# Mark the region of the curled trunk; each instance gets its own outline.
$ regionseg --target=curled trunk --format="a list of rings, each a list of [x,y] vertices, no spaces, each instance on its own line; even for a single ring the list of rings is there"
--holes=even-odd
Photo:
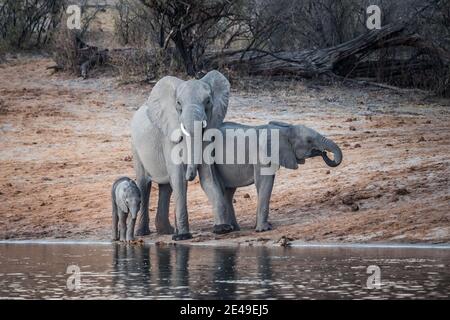
[[[322,157],[326,164],[331,167],[335,167],[339,165],[341,163],[342,159],[343,158],[341,149],[338,146],[335,142],[324,137],[323,137],[321,142],[323,151],[322,153]],[[334,156],[334,160],[331,160],[328,156],[326,151],[332,152]]]

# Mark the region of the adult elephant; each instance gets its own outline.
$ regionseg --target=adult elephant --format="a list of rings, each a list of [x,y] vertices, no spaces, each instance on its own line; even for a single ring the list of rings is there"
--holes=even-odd
[[[187,204],[187,182],[194,179],[198,169],[201,183],[212,205],[215,216],[215,232],[227,232],[232,230],[229,221],[225,221],[226,217],[226,204],[220,182],[216,179],[213,167],[208,165],[184,164],[177,164],[171,157],[173,148],[179,143],[186,143],[186,136],[196,139],[194,132],[194,123],[201,123],[204,129],[220,127],[227,112],[230,88],[229,82],[219,71],[211,71],[199,80],[192,80],[184,81],[175,77],[168,76],[161,79],[154,87],[147,101],[138,109],[133,117],[131,125],[132,144],[135,170],[142,198],[140,214],[137,223],[136,235],[141,236],[150,233],[148,212],[150,191],[152,182],[159,183],[159,196],[158,209],[155,220],[156,229],[159,234],[173,234],[173,228],[170,224],[167,213],[171,194],[174,193],[176,212],[176,228],[173,240],[184,240],[192,237],[189,231]],[[185,137],[173,133],[180,129]]]

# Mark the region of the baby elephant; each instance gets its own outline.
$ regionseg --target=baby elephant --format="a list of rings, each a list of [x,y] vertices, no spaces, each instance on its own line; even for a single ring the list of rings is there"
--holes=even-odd
[[[257,130],[258,139],[262,128],[269,132],[274,129],[278,130],[279,134],[279,162],[273,164],[277,166],[282,166],[289,169],[297,169],[299,164],[305,163],[305,159],[318,156],[321,156],[326,164],[331,167],[336,167],[342,162],[342,152],[335,142],[323,136],[314,130],[302,125],[291,125],[286,123],[273,121],[268,124],[260,126],[248,126],[236,123],[225,122],[220,129],[225,137],[227,134],[227,129],[241,129],[238,134],[234,134],[235,144],[237,140],[244,137],[249,129]],[[225,194],[227,205],[226,211],[230,222],[234,230],[239,230],[233,206],[233,198],[236,188],[255,184],[258,196],[257,207],[256,231],[260,232],[273,229],[271,225],[268,221],[269,205],[271,195],[274,181],[274,174],[262,174],[261,168],[268,167],[255,162],[254,164],[215,164],[225,189]],[[235,152],[235,157],[238,153],[245,154],[247,159],[254,151],[250,151],[247,143],[244,149]],[[330,159],[327,155],[327,151],[334,155],[334,160]],[[228,150],[224,149],[222,154],[226,154]]]
[[[130,241],[134,239],[134,229],[136,218],[140,208],[141,198],[141,194],[139,189],[134,181],[127,177],[121,177],[114,182],[112,189],[112,235],[113,241],[121,240],[119,241]],[[128,223],[126,223],[128,215],[128,213],[132,213]],[[120,230],[120,238],[119,236],[119,232]],[[119,224],[119,231],[118,229]]]

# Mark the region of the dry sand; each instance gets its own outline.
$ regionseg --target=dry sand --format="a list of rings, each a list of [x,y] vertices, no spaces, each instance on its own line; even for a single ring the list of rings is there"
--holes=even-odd
[[[189,185],[188,205],[194,242],[217,240],[253,245],[278,242],[280,238],[318,242],[404,242],[450,243],[450,110],[448,101],[427,98],[425,94],[411,91],[398,92],[372,87],[321,86],[308,81],[280,84],[241,80],[247,89],[233,90],[227,120],[258,124],[274,120],[305,124],[335,140],[343,148],[344,160],[340,167],[328,168],[320,158],[310,159],[296,171],[282,169],[278,172],[271,203],[270,220],[276,229],[263,233],[254,233],[256,198],[254,186],[237,189],[235,208],[242,231],[220,236],[212,235],[212,210],[197,180]],[[151,85],[119,85],[112,76],[83,80],[64,74],[52,74],[47,68],[54,63],[48,58],[27,56],[14,59],[0,65],[0,239],[108,239],[110,235],[111,212],[110,187],[115,178],[123,175],[134,176],[131,158],[129,120],[151,91]],[[150,215],[152,230],[157,199],[157,186],[152,187]],[[170,237],[153,234],[147,239],[157,241],[168,241]]]

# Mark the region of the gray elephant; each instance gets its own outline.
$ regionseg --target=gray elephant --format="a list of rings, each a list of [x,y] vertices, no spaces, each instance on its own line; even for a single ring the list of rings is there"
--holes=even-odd
[[[271,130],[276,129],[279,134],[279,146],[278,163],[273,163],[274,167],[281,166],[290,169],[297,169],[299,164],[303,164],[307,158],[321,156],[328,166],[335,167],[341,163],[343,156],[338,145],[312,129],[301,125],[292,125],[281,122],[273,121],[266,125],[250,126],[230,122],[226,122],[219,128],[225,142],[221,154],[226,155],[230,150],[227,144],[227,129],[233,133],[233,148],[235,148],[233,164],[214,164],[219,179],[225,195],[226,205],[225,215],[235,231],[240,229],[236,219],[233,204],[233,198],[237,188],[255,184],[258,196],[256,231],[260,232],[273,229],[268,220],[269,206],[275,175],[271,174],[261,174],[263,168],[268,169],[272,164],[250,163],[250,144],[245,144],[245,150],[236,148],[237,140],[245,141],[248,136],[249,129],[255,130],[259,145],[261,133],[265,128],[268,140],[262,145],[266,153],[270,154],[271,136]],[[168,207],[157,208],[161,216],[168,215]],[[245,164],[237,164],[238,153],[246,159]],[[333,153],[334,161],[328,157],[327,151]],[[170,198],[170,194],[165,193],[163,197]]]
[[[121,240],[119,241],[130,241],[134,239],[134,229],[137,215],[140,209],[141,203],[141,196],[140,191],[135,182],[131,179],[127,177],[121,177],[113,183],[111,194],[112,198],[112,235],[113,241]],[[128,214],[132,214],[129,218],[128,225],[127,222]],[[118,229],[118,224],[120,228]]]
[[[168,219],[168,213],[170,197],[173,191],[175,197],[176,225],[174,240],[188,239],[192,237],[189,231],[187,204],[187,182],[194,179],[198,171],[201,183],[212,205],[215,216],[215,225],[214,230],[219,233],[231,231],[232,229],[226,215],[226,205],[223,191],[212,166],[201,164],[176,164],[171,157],[171,153],[175,145],[185,143],[188,137],[195,139],[194,123],[201,123],[204,129],[220,127],[227,112],[230,87],[228,80],[218,71],[211,71],[199,80],[190,80],[186,81],[170,76],[162,78],[154,87],[146,103],[138,109],[132,119],[131,130],[134,164],[137,177],[137,182],[142,194],[141,213],[138,218],[136,235],[145,235],[150,233],[148,211],[151,182],[159,183],[159,195],[158,208],[155,220],[156,229],[159,234],[170,234],[174,231]],[[173,134],[180,129],[183,135]]]
[[[299,164],[305,163],[305,159],[321,155],[327,166],[336,167],[342,162],[342,152],[335,142],[323,136],[314,130],[305,126],[299,125],[291,125],[286,123],[272,121],[268,125],[256,126],[248,126],[236,123],[228,122],[224,123],[220,130],[226,138],[227,129],[232,129],[234,133],[235,144],[240,135],[246,135],[247,129],[256,129],[259,141],[261,129],[267,129],[267,135],[268,137],[266,149],[270,143],[270,130],[277,129],[279,133],[279,163],[275,163],[276,166],[282,166],[289,169],[297,169]],[[256,185],[258,197],[257,204],[257,211],[256,232],[271,230],[273,226],[268,222],[269,206],[275,175],[273,174],[262,174],[261,168],[269,166],[257,162],[254,164],[216,164],[221,181],[225,188],[225,194],[227,206],[227,213],[235,230],[239,230],[239,226],[236,220],[233,204],[233,199],[236,188],[250,185],[254,183]],[[249,159],[249,144],[246,144],[243,152]],[[331,151],[334,155],[334,160],[328,158],[326,151]],[[224,143],[224,153],[229,150]]]

